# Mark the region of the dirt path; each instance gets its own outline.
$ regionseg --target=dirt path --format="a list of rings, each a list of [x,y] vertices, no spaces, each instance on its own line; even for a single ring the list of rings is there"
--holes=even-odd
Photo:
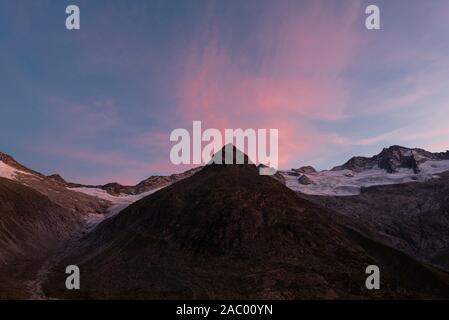
[[[26,283],[26,289],[29,295],[29,300],[47,300],[49,299],[45,294],[42,289],[42,284],[45,282],[53,264],[53,260],[50,258],[43,263],[37,273],[35,279],[31,280]]]
[[[57,265],[71,249],[78,245],[80,241],[84,236],[92,231],[102,221],[106,219],[110,215],[98,214],[89,214],[86,218],[85,226],[76,232],[73,236],[68,239],[49,256],[41,265],[34,279],[29,281],[25,284],[30,300],[48,300],[53,298],[46,296],[43,290],[43,285],[52,271],[53,267]]]

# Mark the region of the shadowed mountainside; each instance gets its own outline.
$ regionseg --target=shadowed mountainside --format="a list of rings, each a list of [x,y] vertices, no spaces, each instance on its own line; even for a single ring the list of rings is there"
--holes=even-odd
[[[15,297],[24,293],[24,289],[19,287],[23,285],[24,279],[32,274],[20,276],[22,272],[32,264],[42,258],[81,226],[82,220],[80,216],[73,213],[52,202],[49,198],[29,187],[24,186],[17,182],[0,178],[0,297]]]
[[[426,260],[439,265],[449,270],[449,182],[449,173],[444,173],[438,178],[424,182],[416,182],[398,185],[376,186],[363,189],[360,195],[341,197],[319,196],[301,196],[329,209],[333,210],[346,217],[347,223],[362,231],[370,237],[383,242],[420,259]]]

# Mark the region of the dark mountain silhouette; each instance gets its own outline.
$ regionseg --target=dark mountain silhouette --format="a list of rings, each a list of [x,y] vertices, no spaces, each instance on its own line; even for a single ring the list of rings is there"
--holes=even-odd
[[[233,165],[211,164],[191,176],[136,202],[116,216],[103,222],[91,233],[82,239],[69,255],[62,258],[43,288],[50,297],[67,298],[122,298],[154,298],[158,299],[189,298],[247,299],[252,298],[296,299],[327,298],[380,298],[435,297],[447,296],[447,275],[415,261],[406,255],[367,238],[334,220],[335,214],[305,200],[273,178],[259,175],[257,167],[252,164]],[[76,264],[81,268],[83,282],[81,290],[69,291],[64,288],[65,265]],[[372,292],[365,289],[365,268],[372,264],[380,264],[382,271],[382,290]]]

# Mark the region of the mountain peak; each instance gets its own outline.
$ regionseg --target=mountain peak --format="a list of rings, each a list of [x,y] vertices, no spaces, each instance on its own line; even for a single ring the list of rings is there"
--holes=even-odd
[[[254,165],[254,164],[245,153],[240,150],[234,145],[230,143],[222,147],[219,151],[214,154],[212,158],[207,165],[216,165],[223,164],[227,165],[236,164],[245,164]]]
[[[47,177],[47,178],[52,179],[52,180],[64,185],[68,184],[67,183],[67,182],[61,175],[57,174],[53,174],[48,176]]]
[[[15,169],[29,173],[40,176],[42,176],[42,174],[33,170],[30,169],[21,164],[17,161],[11,156],[5,153],[1,152],[0,153],[0,161],[6,164]]]

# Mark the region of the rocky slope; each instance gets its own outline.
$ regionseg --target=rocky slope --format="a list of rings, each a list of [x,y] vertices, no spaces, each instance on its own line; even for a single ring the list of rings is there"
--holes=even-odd
[[[51,251],[81,227],[83,221],[80,215],[75,214],[51,201],[48,197],[31,188],[11,180],[0,178],[0,298],[6,297],[10,298],[17,297],[23,297],[26,291],[25,284],[27,277],[32,276],[36,269],[36,265]]]
[[[301,195],[320,205],[333,210],[345,216],[348,223],[360,230],[370,237],[388,244],[417,258],[434,263],[449,270],[449,173],[444,173],[438,178],[425,182],[418,182],[399,185],[376,186],[363,189],[361,194],[347,197],[312,196]]]
[[[29,187],[24,186],[17,182],[1,178],[0,180],[0,263],[5,263],[13,257],[23,258],[31,254],[35,255],[63,239],[73,231],[79,227],[82,221],[81,216],[72,214],[70,211],[54,203],[47,197]]]

